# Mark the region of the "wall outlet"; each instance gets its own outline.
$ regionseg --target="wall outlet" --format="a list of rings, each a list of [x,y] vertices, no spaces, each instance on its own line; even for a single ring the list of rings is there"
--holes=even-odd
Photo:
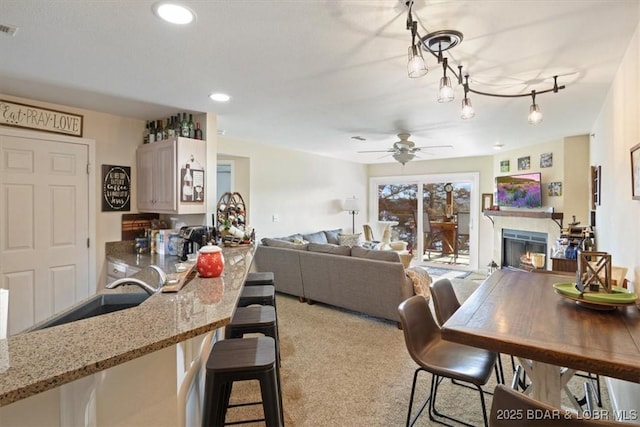
[[[273,214],[272,217],[272,222],[279,222],[279,215],[277,214]]]

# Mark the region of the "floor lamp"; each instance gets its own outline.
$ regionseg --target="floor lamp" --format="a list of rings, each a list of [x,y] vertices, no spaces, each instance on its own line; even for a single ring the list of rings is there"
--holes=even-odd
[[[348,211],[352,216],[352,222],[353,234],[355,234],[355,215],[358,214],[359,210],[359,205],[358,201],[359,200],[354,197],[353,198],[349,198],[345,199],[344,203],[343,208],[344,211]]]

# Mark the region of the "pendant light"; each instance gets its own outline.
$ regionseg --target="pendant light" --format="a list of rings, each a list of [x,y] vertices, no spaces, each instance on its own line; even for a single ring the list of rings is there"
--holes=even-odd
[[[463,86],[464,90],[464,97],[462,103],[461,118],[466,120],[475,117],[475,112],[472,105],[471,101],[468,97],[468,93],[469,89],[468,84],[468,74],[465,77],[465,82]]]
[[[532,92],[532,103],[529,110],[528,121],[529,124],[538,124],[542,122],[542,114],[539,105],[535,103],[536,92],[534,89]]]
[[[440,81],[438,96],[438,102],[442,103],[447,102],[453,101],[454,97],[454,91],[451,84],[451,79],[446,74],[448,66],[448,62],[446,57],[442,59],[443,66],[443,70],[444,74]]]

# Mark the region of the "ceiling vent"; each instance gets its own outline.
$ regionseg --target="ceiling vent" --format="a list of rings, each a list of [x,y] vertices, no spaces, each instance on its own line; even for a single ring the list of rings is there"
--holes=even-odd
[[[10,25],[4,24],[0,24],[0,33],[5,34],[10,36],[14,36],[16,33],[18,29],[18,27]]]

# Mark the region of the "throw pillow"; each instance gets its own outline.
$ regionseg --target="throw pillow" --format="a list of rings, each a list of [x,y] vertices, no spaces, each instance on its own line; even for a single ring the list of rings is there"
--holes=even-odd
[[[328,243],[338,245],[339,243],[339,235],[342,231],[341,227],[340,229],[330,230],[325,230],[324,232]]]
[[[421,295],[426,298],[430,298],[430,289],[429,287],[432,282],[431,277],[425,269],[418,267],[412,267],[405,270],[406,275],[412,280],[415,295]]]
[[[331,244],[309,243],[308,247],[308,251],[313,252],[317,252],[330,254],[339,255],[349,256],[351,252],[351,248],[347,246],[342,246]]]
[[[311,243],[328,243],[327,238],[324,232],[323,231],[319,231],[319,232],[308,234],[302,235],[303,239]]]
[[[340,233],[338,237],[339,241],[339,245],[343,246],[354,247],[352,246],[357,246],[360,239],[361,233],[353,234],[344,234]]]
[[[399,256],[397,252],[389,251],[368,250],[358,246],[353,246],[351,249],[351,256],[355,257],[388,262],[400,262]]]

